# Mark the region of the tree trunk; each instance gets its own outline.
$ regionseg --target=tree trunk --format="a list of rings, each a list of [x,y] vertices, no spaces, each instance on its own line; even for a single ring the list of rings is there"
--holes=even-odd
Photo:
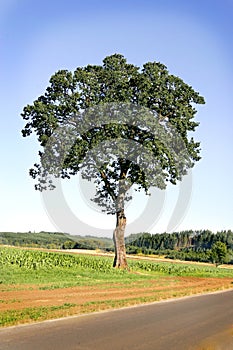
[[[115,250],[115,256],[114,260],[113,267],[125,269],[128,269],[128,265],[126,259],[126,253],[124,237],[126,222],[126,218],[124,214],[124,209],[122,209],[116,213],[116,227],[113,234],[113,238]]]

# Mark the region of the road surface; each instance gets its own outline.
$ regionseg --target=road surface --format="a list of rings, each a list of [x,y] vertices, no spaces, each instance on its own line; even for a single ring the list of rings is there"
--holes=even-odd
[[[83,350],[169,350],[208,349],[233,350],[233,290],[225,292],[186,298],[165,302],[155,303],[131,308],[92,314],[22,326],[5,328],[0,329],[0,350],[7,350]]]

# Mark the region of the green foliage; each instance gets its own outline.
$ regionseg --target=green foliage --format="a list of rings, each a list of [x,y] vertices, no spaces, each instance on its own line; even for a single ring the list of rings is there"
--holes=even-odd
[[[166,233],[160,234],[154,234],[144,233],[138,234],[135,238],[135,235],[130,236],[126,238],[126,246],[136,246],[145,249],[151,249],[155,251],[161,251],[168,250],[179,249],[183,247],[191,246],[191,236],[190,231],[185,231],[187,232],[174,233],[170,234]]]
[[[187,231],[177,232],[170,234],[166,233],[160,234],[155,234],[143,233],[126,237],[126,246],[128,254],[136,254],[140,253],[147,254],[155,254],[166,255],[167,258],[191,261],[211,262],[219,259],[214,255],[218,255],[215,248],[213,254],[212,247],[214,247],[216,242],[220,242],[227,248],[223,255],[226,256],[221,260],[226,263],[233,263],[233,233],[231,230],[218,232],[215,234],[208,230],[195,231],[189,230]]]
[[[17,271],[22,275],[27,271],[33,278],[34,283],[41,271],[49,274],[48,281],[52,281],[51,276],[55,274],[57,283],[61,283],[61,276],[69,282],[69,273],[74,274],[75,278],[72,278],[72,283],[77,284],[77,272],[81,273],[82,278],[81,282],[85,284],[85,281],[88,275],[88,283],[91,283],[90,278],[93,280],[92,283],[96,283],[95,278],[95,274],[99,275],[97,279],[105,278],[124,279],[125,281],[144,277],[143,274],[141,277],[130,273],[124,270],[115,270],[112,266],[111,258],[107,257],[84,255],[80,255],[50,252],[46,252],[14,248],[0,247],[0,267],[4,272],[6,268],[9,276],[11,269],[14,275]],[[233,269],[216,269],[211,266],[201,266],[177,263],[159,262],[149,261],[141,259],[139,260],[129,259],[129,266],[132,271],[137,271],[167,275],[178,276],[195,276],[212,277],[216,276],[221,277],[233,277]],[[36,275],[34,272],[36,269]],[[64,276],[62,273],[64,270]],[[23,281],[25,282],[24,276]]]
[[[105,58],[102,65],[88,65],[84,67],[78,67],[73,73],[63,69],[55,73],[50,79],[50,84],[47,88],[45,94],[41,96],[31,105],[27,105],[23,110],[22,117],[27,122],[22,132],[24,137],[35,133],[42,148],[40,152],[41,164],[35,164],[34,168],[30,170],[30,175],[37,180],[36,189],[41,190],[54,188],[50,174],[63,178],[67,178],[78,173],[83,167],[88,166],[88,171],[83,170],[82,176],[87,179],[94,178],[97,187],[96,199],[100,205],[113,213],[119,209],[119,197],[122,189],[124,196],[124,200],[128,200],[127,191],[134,183],[140,189],[147,191],[151,185],[164,189],[168,181],[175,184],[200,157],[200,144],[189,137],[190,132],[194,131],[199,124],[193,120],[197,111],[193,105],[204,103],[204,98],[190,86],[181,79],[169,73],[166,66],[158,62],[149,62],[144,64],[142,69],[127,62],[121,54],[115,54]],[[157,175],[148,177],[143,169],[128,157],[124,156],[115,157],[112,151],[106,151],[107,157],[102,164],[93,164],[93,159],[84,161],[88,151],[92,150],[104,140],[114,140],[116,139],[131,140],[152,154],[152,161],[147,159],[147,171]],[[125,122],[120,123],[112,117],[123,110]],[[184,147],[179,146],[177,139],[172,138],[172,127],[181,140]],[[161,141],[161,130],[170,130]],[[151,128],[157,119],[157,135]],[[122,181],[126,183],[123,191],[121,185]],[[140,111],[135,112],[136,106],[140,106]],[[138,118],[139,124],[134,124]],[[166,141],[172,146],[168,147]],[[183,155],[186,148],[187,154]],[[88,125],[86,131],[84,126]]]
[[[227,253],[223,262],[233,264],[233,233],[231,230],[218,232],[215,234],[208,230],[194,231],[191,230],[187,231],[177,232],[170,234],[156,234],[152,235],[148,233],[143,233],[133,234],[125,238],[127,254],[143,254],[150,255],[155,254],[164,255],[168,258],[190,261],[211,262],[215,261],[214,256],[211,252],[211,248],[215,242],[221,242],[225,244],[227,248]],[[0,235],[0,244],[30,247],[35,247],[65,249],[100,249],[106,251],[113,251],[113,244],[112,239],[102,237],[84,236],[72,236],[67,234],[59,233],[44,232],[34,233],[30,232],[24,233],[2,232]]]
[[[37,232],[32,232],[0,232],[0,244],[20,246],[42,247],[45,248],[61,248],[64,243],[68,241],[71,243],[75,241],[73,239],[71,235],[55,232],[43,232],[45,231]]]
[[[113,245],[113,240],[109,238],[100,237],[88,236],[83,237],[79,236],[74,236],[74,238],[76,242],[73,248],[76,249],[83,249],[92,250],[99,249],[105,251],[112,251],[114,250]]]
[[[24,233],[20,232],[0,232],[0,244],[16,246],[31,247],[38,247],[52,249],[88,249],[93,250],[97,249],[108,250],[113,250],[113,243],[112,239],[100,237],[71,235],[62,233],[54,232],[45,232],[28,232]]]
[[[175,251],[177,250],[170,251],[167,255],[166,253],[166,258],[172,259],[176,259],[188,261],[208,262],[212,261],[211,260],[210,250],[204,251],[198,251],[183,249],[185,250]]]
[[[79,267],[106,272],[112,269],[111,261],[107,258],[103,258],[81,255],[75,255],[55,253],[49,252],[35,251],[20,249],[5,248],[5,247],[0,249],[0,266],[13,266],[17,266],[21,268],[25,268],[29,270],[48,269],[52,269],[57,267],[62,268],[66,268]]]
[[[137,261],[131,260],[129,266],[136,270],[146,271],[159,273],[167,275],[178,276],[187,276],[210,277],[219,277],[223,276],[233,277],[233,272],[231,269],[223,271],[216,269],[211,266],[201,266],[185,264],[173,263],[151,262],[141,260]]]
[[[216,265],[217,267],[219,264],[223,264],[225,261],[226,263],[227,251],[227,247],[225,243],[218,241],[212,245],[212,246],[210,255],[211,259]]]

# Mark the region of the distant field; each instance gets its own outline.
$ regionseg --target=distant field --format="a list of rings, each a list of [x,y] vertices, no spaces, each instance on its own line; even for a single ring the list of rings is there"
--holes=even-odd
[[[231,288],[233,288],[233,270],[226,268],[222,269],[207,265],[175,263],[138,259],[129,259],[130,271],[116,270],[112,268],[112,257],[40,251],[6,247],[1,246],[0,251],[0,326],[6,326],[37,321],[65,316],[157,301],[164,299]]]

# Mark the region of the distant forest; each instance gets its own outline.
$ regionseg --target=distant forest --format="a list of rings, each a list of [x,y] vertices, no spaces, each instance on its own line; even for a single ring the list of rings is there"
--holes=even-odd
[[[147,255],[156,254],[165,255],[167,258],[184,260],[208,262],[212,260],[212,249],[216,242],[222,242],[226,248],[227,253],[224,259],[224,263],[233,263],[233,233],[231,230],[214,233],[209,230],[202,230],[198,231],[188,230],[180,232],[157,234],[142,233],[128,236],[126,240],[127,253],[130,254],[149,254]]]
[[[71,235],[67,233],[51,232],[46,232],[42,231],[37,233],[28,231],[24,233],[20,232],[0,232],[0,244],[16,246],[33,247],[52,249],[89,249],[87,250],[103,249],[103,250],[111,248],[113,249],[113,244],[112,239],[99,237],[87,236]]]
[[[196,251],[204,251],[211,248],[211,247],[216,241],[220,241],[226,244],[228,249],[233,249],[233,233],[231,230],[214,233],[209,230],[202,230],[198,231],[188,230],[179,232],[158,234],[142,233],[128,236],[126,239],[128,246],[135,246],[140,248],[144,248],[157,251],[172,250],[190,249],[191,248]]]
[[[233,233],[231,230],[214,233],[209,230],[200,230],[198,231],[188,230],[180,232],[157,234],[144,233],[132,234],[125,238],[126,248],[128,254],[161,255],[171,259],[176,259],[194,261],[209,262],[213,260],[213,247],[217,242],[221,242],[225,247],[227,252],[224,256],[223,263],[233,263]],[[38,233],[32,232],[21,233],[9,232],[0,232],[0,244],[7,245],[30,247],[37,247],[51,249],[87,249],[92,250],[99,249],[103,251],[114,251],[112,239],[102,237],[71,235],[67,233],[51,232],[45,232],[43,231]]]

